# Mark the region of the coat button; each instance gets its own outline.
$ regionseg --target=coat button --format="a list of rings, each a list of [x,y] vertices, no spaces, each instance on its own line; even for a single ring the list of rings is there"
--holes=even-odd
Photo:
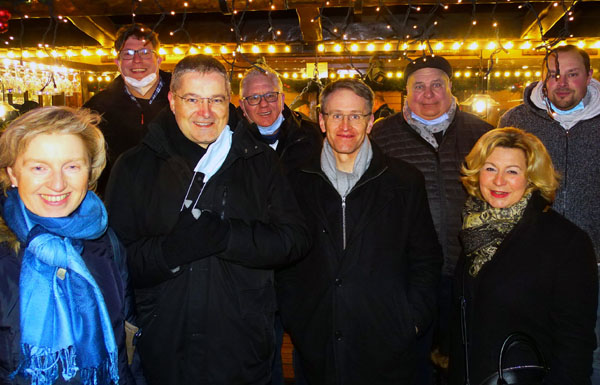
[[[337,287],[341,287],[342,285],[342,279],[338,278],[335,279],[335,284]]]
[[[338,330],[339,331],[335,331],[335,338],[337,341],[341,341],[343,340],[343,336],[342,332]]]

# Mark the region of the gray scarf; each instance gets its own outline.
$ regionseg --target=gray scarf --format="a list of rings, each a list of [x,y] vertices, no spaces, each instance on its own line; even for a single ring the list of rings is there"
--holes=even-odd
[[[447,113],[448,117],[445,121],[432,125],[427,125],[412,118],[412,112],[408,106],[408,103],[405,102],[403,108],[403,116],[406,121],[421,137],[437,149],[439,145],[433,134],[440,132],[445,132],[454,118],[457,106],[456,105],[456,98],[452,96],[452,102]]]
[[[320,161],[321,168],[341,197],[345,197],[350,191],[362,176],[369,166],[373,156],[372,147],[367,136],[365,137],[354,163],[353,170],[350,174],[337,169],[335,157],[332,148],[326,139],[324,142]]]

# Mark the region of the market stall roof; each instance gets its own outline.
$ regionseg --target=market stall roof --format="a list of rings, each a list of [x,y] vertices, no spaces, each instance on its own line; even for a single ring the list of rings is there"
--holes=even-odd
[[[600,30],[597,19],[600,14],[600,1],[579,1],[453,0],[449,2],[438,0],[399,1],[395,0],[187,0],[20,0],[0,1],[0,9],[7,9],[11,15],[7,32],[0,34],[0,57],[30,60],[98,72],[114,69],[114,52],[112,48],[117,28],[133,21],[145,24],[159,32],[165,69],[169,69],[186,54],[200,52],[216,55],[234,68],[242,68],[262,57],[278,70],[301,73],[316,62],[327,62],[330,69],[367,71],[397,69],[406,65],[405,59],[432,52],[443,55],[464,67],[489,67],[492,62],[497,68],[539,65],[547,47],[556,44],[574,43],[587,48],[593,59],[597,60],[600,47]]]

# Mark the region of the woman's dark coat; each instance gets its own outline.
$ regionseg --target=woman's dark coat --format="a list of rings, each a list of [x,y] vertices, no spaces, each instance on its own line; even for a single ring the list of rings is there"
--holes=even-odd
[[[115,165],[107,190],[107,204],[111,224],[127,248],[130,272],[136,291],[138,322],[143,331],[137,346],[148,383],[155,385],[219,384],[228,385],[267,384],[270,380],[271,361],[274,351],[273,315],[276,309],[273,268],[282,266],[301,257],[309,246],[309,237],[289,184],[281,172],[275,152],[266,145],[257,141],[241,123],[235,124],[235,111],[230,108],[230,127],[234,128],[231,149],[219,171],[205,184],[198,207],[222,214],[231,224],[229,243],[225,252],[191,262],[174,272],[168,267],[161,243],[175,226],[178,220],[181,206],[193,176],[192,166],[172,143],[172,133],[178,133],[179,128],[171,111],[166,108],[151,125],[150,130],[143,143],[123,155]]]
[[[277,273],[277,286],[282,320],[301,359],[302,370],[311,385],[408,384],[413,375],[417,334],[414,327],[424,331],[432,321],[436,306],[436,290],[442,262],[441,253],[429,211],[422,174],[403,161],[385,157],[374,144],[371,165],[346,197],[347,248],[342,248],[342,199],[320,168],[318,157],[310,167],[290,174],[294,190],[312,233],[314,244],[307,257],[294,265]]]
[[[587,234],[565,218],[549,208],[548,203],[535,192],[522,218],[500,246],[490,262],[486,263],[475,278],[465,274],[465,295],[467,303],[467,323],[469,346],[471,384],[477,384],[496,371],[501,344],[509,334],[516,331],[525,332],[535,339],[550,367],[550,372],[546,380],[545,385],[584,385],[590,383],[592,356],[596,343],[594,331],[598,288],[597,272],[593,247]],[[462,291],[466,258],[462,255],[456,270],[454,304],[455,311],[450,366],[450,385],[464,385],[464,354],[460,330],[459,298]],[[526,351],[511,350],[508,366],[536,362]]]
[[[125,286],[124,279],[127,275],[125,257],[116,261],[113,254],[114,250],[107,232],[97,240],[84,240],[82,256],[87,268],[98,285],[103,296],[112,325],[119,353],[119,370],[120,384],[133,384],[127,361],[125,346],[125,334],[124,323],[127,311],[125,297]],[[19,281],[21,266],[21,260],[24,250],[22,246],[18,255],[13,250],[6,241],[6,234],[4,224],[4,220],[0,217],[0,385],[19,385],[30,384],[30,378],[18,376],[13,380],[9,380],[9,375],[17,368],[21,354],[20,333]],[[55,384],[67,384],[60,375]],[[122,249],[118,251],[123,257],[126,253]],[[70,385],[78,382],[69,382]]]

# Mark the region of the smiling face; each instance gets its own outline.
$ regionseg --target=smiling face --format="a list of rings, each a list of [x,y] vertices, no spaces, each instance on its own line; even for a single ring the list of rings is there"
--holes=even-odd
[[[493,208],[504,208],[509,207],[518,202],[524,194],[528,184],[526,173],[527,169],[527,165],[524,151],[517,148],[496,147],[488,157],[480,170],[479,177],[479,185],[482,196]]]
[[[374,117],[368,109],[366,100],[355,93],[351,90],[342,88],[332,92],[327,98],[326,104],[323,107],[323,111],[319,117],[319,122],[321,129],[326,135],[327,140],[333,150],[337,163],[338,169],[348,172],[353,170],[354,161],[359,151],[362,144],[370,132],[372,128]],[[348,115],[367,115],[351,121]],[[335,121],[333,115],[344,115],[340,121]]]
[[[40,134],[33,138],[22,153],[17,156],[15,164],[7,169],[12,184],[17,186],[19,195],[26,208],[36,215],[44,217],[64,217],[69,215],[80,205],[88,190],[88,182],[90,171],[89,157],[88,152],[83,141],[79,136],[70,134]]]
[[[265,127],[272,125],[281,113],[284,105],[284,95],[270,77],[260,74],[253,74],[244,80],[244,84],[242,97],[245,98],[254,95],[263,95],[270,92],[280,92],[276,102],[267,102],[263,96],[258,105],[250,105],[247,100],[242,100],[240,106],[248,120],[260,126]]]
[[[411,74],[407,82],[407,103],[411,111],[420,117],[427,120],[432,120],[438,118],[448,111],[452,103],[451,84],[447,76],[442,70],[435,68],[422,68]]]
[[[114,59],[121,74],[125,76],[140,80],[147,76],[156,73],[157,75],[162,58],[156,53],[147,58],[141,58],[139,54],[135,54],[131,60],[124,60],[120,58]],[[125,42],[121,50],[138,50],[143,48],[154,49],[153,45],[149,42],[145,42],[139,39],[135,36],[130,36]]]
[[[548,93],[548,98],[556,108],[566,111],[576,107],[585,96],[587,92],[587,88],[592,78],[592,70],[586,72],[583,59],[576,51],[557,52],[548,57],[548,69],[544,68],[543,80],[546,78],[546,73],[550,73],[546,85]],[[558,54],[558,60],[560,73],[560,77],[556,79],[556,54]]]
[[[168,97],[171,109],[174,114],[179,128],[186,138],[202,147],[206,148],[217,139],[227,124],[229,116],[229,102],[230,96],[226,84],[226,80],[222,74],[213,71],[208,73],[190,72],[183,74],[178,82],[178,89],[174,92],[169,92]],[[224,98],[225,102],[218,105],[214,103],[210,104],[206,98],[218,98]],[[198,100],[194,106],[181,98]]]

